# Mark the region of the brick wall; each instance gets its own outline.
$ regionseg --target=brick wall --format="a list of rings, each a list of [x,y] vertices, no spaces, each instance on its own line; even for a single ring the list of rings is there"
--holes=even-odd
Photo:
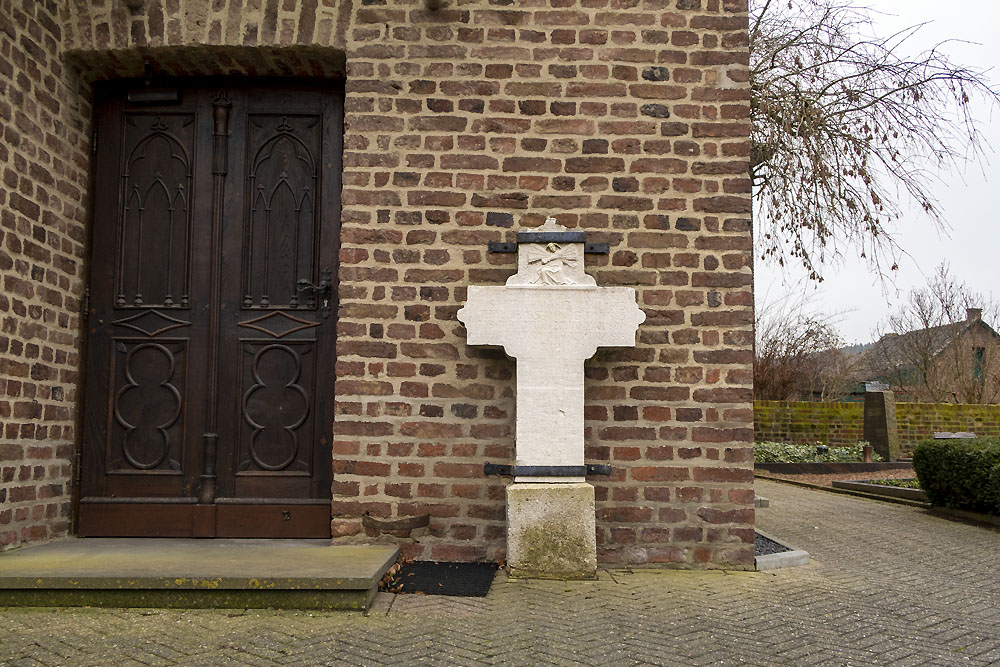
[[[753,402],[755,439],[758,443],[767,441],[806,444],[821,442],[830,446],[840,446],[853,445],[863,439],[864,406],[862,402],[777,401],[758,401]],[[903,404],[897,403],[897,415],[901,410]]]
[[[339,378],[337,389],[335,533],[356,534],[362,511],[383,516],[432,514],[432,535],[406,546],[412,556],[450,559],[495,558],[503,554],[504,514],[502,482],[482,479],[482,461],[508,461],[513,453],[514,365],[500,355],[468,349],[456,317],[468,284],[499,284],[513,271],[514,256],[486,254],[487,241],[510,239],[516,227],[539,224],[547,214],[612,246],[611,255],[587,261],[599,284],[635,286],[648,317],[636,349],[602,352],[587,365],[587,456],[590,461],[611,463],[616,471],[609,482],[597,482],[599,550],[605,560],[643,562],[750,562],[752,503],[749,439],[749,292],[746,159],[745,16],[719,2],[673,3],[543,2],[475,3],[431,15],[400,2],[359,10],[349,33]]]
[[[798,443],[811,443],[820,441],[831,446],[852,445],[863,438],[863,403],[843,402],[808,402],[754,401],[755,441],[772,441]],[[934,432],[957,432],[970,431],[984,437],[1000,437],[1000,405],[896,402],[897,425],[902,451],[910,454],[916,442],[933,437]]]
[[[50,539],[68,533],[71,512],[70,491],[79,354],[79,301],[82,289],[81,261],[84,254],[84,203],[88,184],[82,108],[70,102],[72,79],[59,57],[64,37],[54,0],[1,1],[0,6],[0,153],[0,282],[0,423],[0,549],[24,541]]]
[[[587,461],[612,463],[611,480],[596,480],[600,558],[617,562],[753,566],[753,534],[750,267],[746,0],[455,0],[435,13],[416,0],[371,2],[265,1],[245,8],[240,1],[152,0],[134,15],[112,0],[74,0],[66,13],[67,58],[89,79],[141,74],[145,58],[158,73],[335,75],[344,70],[347,80],[335,440],[334,531],[340,540],[367,540],[360,515],[397,517],[428,513],[433,517],[429,533],[403,542],[408,555],[444,559],[499,558],[504,552],[504,482],[482,477],[483,461],[507,462],[513,455],[514,363],[498,352],[468,348],[456,314],[470,284],[499,284],[514,271],[514,256],[485,252],[489,240],[512,240],[517,227],[540,224],[547,215],[612,246],[610,256],[588,256],[588,271],[603,285],[633,285],[647,317],[635,349],[603,350],[586,365]]]
[[[913,445],[921,440],[933,437],[935,431],[959,432],[973,432],[982,437],[1000,438],[1000,405],[960,404],[897,403],[897,424],[901,445],[905,451],[912,452]]]

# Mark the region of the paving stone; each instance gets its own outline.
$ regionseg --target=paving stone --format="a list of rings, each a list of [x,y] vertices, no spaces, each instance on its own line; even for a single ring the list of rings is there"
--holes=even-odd
[[[815,561],[802,567],[758,573],[710,571],[602,570],[597,582],[513,581],[500,574],[487,598],[379,594],[369,613],[272,610],[0,609],[0,665],[127,665],[420,664],[683,665],[735,664],[846,665],[990,665],[1000,661],[1000,577],[1000,531],[944,520],[914,508],[760,481],[757,488],[775,502],[758,512],[759,527],[810,552]]]

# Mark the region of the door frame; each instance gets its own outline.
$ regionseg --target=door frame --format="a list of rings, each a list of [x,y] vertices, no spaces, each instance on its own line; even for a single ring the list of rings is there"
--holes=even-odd
[[[79,347],[79,375],[76,380],[77,408],[74,425],[76,435],[70,498],[71,506],[71,533],[79,536],[86,413],[88,400],[86,391],[91,333],[89,319],[91,312],[90,284],[97,265],[94,260],[95,206],[98,181],[97,132],[99,125],[97,100],[99,88],[118,91],[123,96],[131,89],[148,89],[154,97],[162,88],[224,88],[228,86],[251,87],[255,85],[274,90],[284,87],[332,87],[339,95],[339,105],[334,112],[335,131],[338,136],[336,162],[340,170],[335,174],[335,186],[325,196],[322,211],[337,210],[335,233],[330,311],[333,318],[332,329],[336,332],[338,302],[340,229],[342,223],[343,147],[345,104],[345,79],[317,77],[264,77],[237,75],[227,76],[164,77],[152,79],[123,78],[90,82],[87,100],[91,107],[91,138],[86,199],[88,228],[84,243],[83,301],[81,312]],[[317,428],[330,439],[329,476],[331,494],[325,505],[324,517],[332,521],[332,505],[333,465],[332,446],[335,411],[331,408],[326,426]],[[317,385],[317,400],[335,401],[335,368],[329,386]],[[123,510],[141,511],[143,503],[122,503]],[[336,337],[332,340],[317,340],[316,344],[336,348]],[[225,512],[227,503],[218,503],[215,510]],[[294,536],[278,536],[274,538],[301,539]],[[216,535],[221,539],[228,535]]]

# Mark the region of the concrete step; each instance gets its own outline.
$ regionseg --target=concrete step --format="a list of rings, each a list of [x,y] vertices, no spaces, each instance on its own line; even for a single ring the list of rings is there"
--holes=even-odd
[[[0,606],[67,606],[225,608],[367,609],[376,595],[378,582],[398,556],[396,546],[331,545],[325,540],[179,539],[150,538],[72,538],[0,553]]]

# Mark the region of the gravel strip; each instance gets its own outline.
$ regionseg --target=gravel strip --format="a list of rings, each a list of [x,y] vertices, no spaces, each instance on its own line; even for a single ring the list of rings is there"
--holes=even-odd
[[[777,542],[759,534],[760,533],[755,533],[755,556],[767,555],[789,551],[786,547]]]

